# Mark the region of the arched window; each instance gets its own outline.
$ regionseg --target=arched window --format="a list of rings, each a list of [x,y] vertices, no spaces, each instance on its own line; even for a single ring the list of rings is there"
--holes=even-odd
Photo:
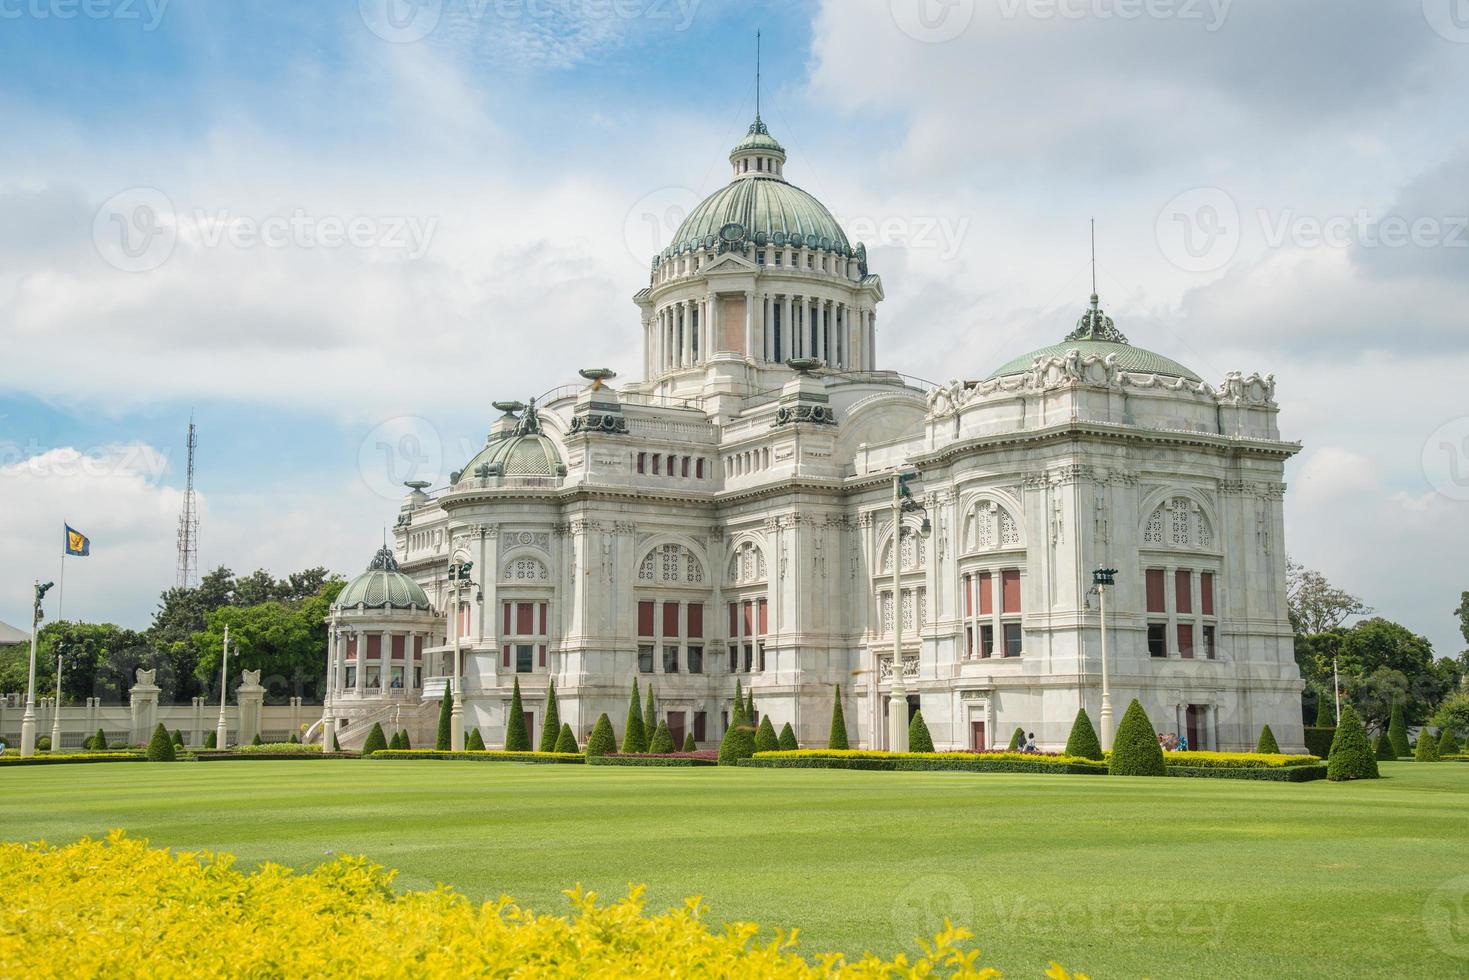
[[[926,567],[926,543],[916,528],[905,525],[901,529],[900,551],[902,571],[913,571]],[[893,543],[890,538],[882,552],[879,568],[882,573],[891,574],[893,570]]]
[[[980,500],[965,517],[963,540],[964,551],[969,552],[1019,548],[1023,546],[1023,537],[1020,524],[1010,510],[993,500]]]
[[[549,573],[545,564],[533,557],[522,557],[506,562],[501,580],[525,583],[549,583]]]
[[[1145,546],[1177,547],[1182,548],[1212,548],[1213,534],[1207,518],[1197,502],[1187,496],[1176,496],[1162,503],[1149,516],[1143,528],[1143,542]]]
[[[727,578],[730,585],[741,585],[766,581],[766,566],[762,549],[752,541],[746,541],[737,547],[731,556]]]
[[[705,581],[702,566],[695,555],[684,546],[674,543],[669,543],[650,550],[639,566],[638,581],[643,584],[686,585],[699,585]]]

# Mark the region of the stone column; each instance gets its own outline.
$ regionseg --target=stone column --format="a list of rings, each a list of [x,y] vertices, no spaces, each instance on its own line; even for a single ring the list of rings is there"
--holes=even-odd
[[[772,361],[775,347],[774,330],[774,296],[768,292],[762,295],[762,318],[763,322],[762,337],[762,360],[768,363]]]
[[[265,689],[259,683],[260,671],[244,670],[242,674],[242,683],[237,690],[238,716],[238,745],[249,745],[261,732],[261,711]]]
[[[365,680],[366,674],[366,641],[367,635],[364,630],[358,629],[355,636],[356,652],[355,662],[356,666],[355,691],[358,698],[364,697],[366,688]],[[457,608],[453,612],[457,618]]]
[[[744,346],[746,356],[754,358],[755,354],[754,343],[755,311],[754,307],[755,295],[751,289],[744,292],[745,302],[745,339]]]
[[[788,293],[783,296],[783,305],[780,329],[782,333],[781,353],[784,359],[789,359],[795,356],[793,345],[792,316],[792,296]]]
[[[718,294],[711,292],[708,300],[710,312],[711,351],[722,349],[723,339],[721,335],[722,327]]]
[[[156,723],[158,700],[161,690],[154,682],[154,671],[138,669],[137,674],[137,682],[130,690],[131,723],[130,744],[145,744],[151,736]]]

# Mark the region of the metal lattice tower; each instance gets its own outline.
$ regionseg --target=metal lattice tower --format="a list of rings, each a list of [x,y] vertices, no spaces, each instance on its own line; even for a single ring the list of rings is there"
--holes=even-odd
[[[198,585],[198,539],[199,519],[197,510],[195,490],[195,471],[196,429],[191,415],[188,428],[187,447],[187,478],[182,510],[179,520],[177,539],[177,588],[192,588]]]

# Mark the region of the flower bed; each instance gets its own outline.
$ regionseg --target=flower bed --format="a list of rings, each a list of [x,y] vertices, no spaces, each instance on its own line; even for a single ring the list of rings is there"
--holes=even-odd
[[[814,749],[755,753],[752,758],[740,761],[740,765],[764,768],[817,768],[877,771],[942,771],[1106,774],[1106,765],[1086,759],[1058,754],[1004,752],[977,753],[969,752],[899,753],[866,750]]]
[[[1240,779],[1291,782],[1302,782],[1323,779],[1327,777],[1327,765],[1318,761],[1315,765],[1307,763],[1276,766],[1235,767],[1215,766],[1187,766],[1168,764],[1166,768],[1167,776],[1207,778]]]
[[[718,750],[701,750],[688,753],[646,753],[632,754],[610,753],[605,755],[588,757],[587,761],[588,765],[663,767],[686,767],[713,766],[718,764]]]
[[[1213,752],[1198,751],[1194,752],[1164,752],[1165,763],[1170,767],[1245,769],[1268,769],[1318,765],[1323,763],[1323,758],[1314,755],[1304,754],[1297,755],[1249,753]]]
[[[0,766],[107,763],[112,762],[147,762],[144,753],[135,750],[94,752],[60,753],[41,752],[27,758],[22,758],[18,752],[7,751],[0,755]]]
[[[654,916],[644,911],[640,886],[612,904],[599,904],[595,893],[569,889],[570,914],[542,915],[515,905],[508,897],[477,905],[447,887],[395,894],[392,873],[361,858],[338,857],[302,874],[269,862],[250,874],[236,869],[230,855],[170,853],[116,832],[105,841],[86,840],[60,847],[11,843],[0,845],[0,880],[6,881],[6,901],[0,904],[0,976],[208,977],[359,976],[461,977],[467,975],[560,977],[607,976],[698,976],[779,977],[998,976],[977,964],[977,951],[966,949],[967,929],[948,927],[909,959],[883,960],[869,954],[851,962],[839,954],[803,957],[790,932],[764,930],[751,922],[711,928],[703,921],[707,910],[696,898]],[[1053,963],[1046,975],[1063,980],[1070,975]]]
[[[410,760],[429,759],[447,759],[486,762],[516,762],[536,764],[580,764],[586,761],[585,756],[580,753],[514,752],[490,750],[476,751],[404,750],[390,750],[379,751],[365,757],[369,759],[406,759]]]

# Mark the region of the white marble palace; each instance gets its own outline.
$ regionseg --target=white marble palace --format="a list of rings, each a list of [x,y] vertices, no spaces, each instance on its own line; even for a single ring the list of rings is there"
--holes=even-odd
[[[615,388],[601,370],[525,405],[502,401],[484,447],[440,488],[411,484],[389,546],[345,589],[329,620],[329,694],[323,718],[348,748],[376,721],[428,747],[446,689],[452,690],[456,747],[477,727],[488,747],[502,746],[514,678],[535,740],[553,679],[561,716],[583,742],[603,711],[621,736],[631,681],[655,685],[658,710],[676,736],[714,747],[726,728],[737,680],[778,727],[788,720],[804,746],[825,746],[834,696],[840,691],[853,747],[905,747],[908,715],[920,706],[938,749],[1003,748],[1018,725],[1046,749],[1061,749],[1080,705],[1103,730],[1104,684],[1115,721],[1136,696],[1160,732],[1178,732],[1195,748],[1248,749],[1268,722],[1286,751],[1303,749],[1299,676],[1286,609],[1282,466],[1300,447],[1279,437],[1273,375],[1231,373],[1216,387],[1172,359],[1130,345],[1093,297],[1066,338],[939,387],[911,380],[876,363],[882,280],[824,205],[785,178],[786,152],[758,118],[729,155],[733,179],[697,206],[652,263],[649,283],[634,296],[642,327],[644,380]],[[1093,570],[1117,570],[1105,594],[1106,638]]]

